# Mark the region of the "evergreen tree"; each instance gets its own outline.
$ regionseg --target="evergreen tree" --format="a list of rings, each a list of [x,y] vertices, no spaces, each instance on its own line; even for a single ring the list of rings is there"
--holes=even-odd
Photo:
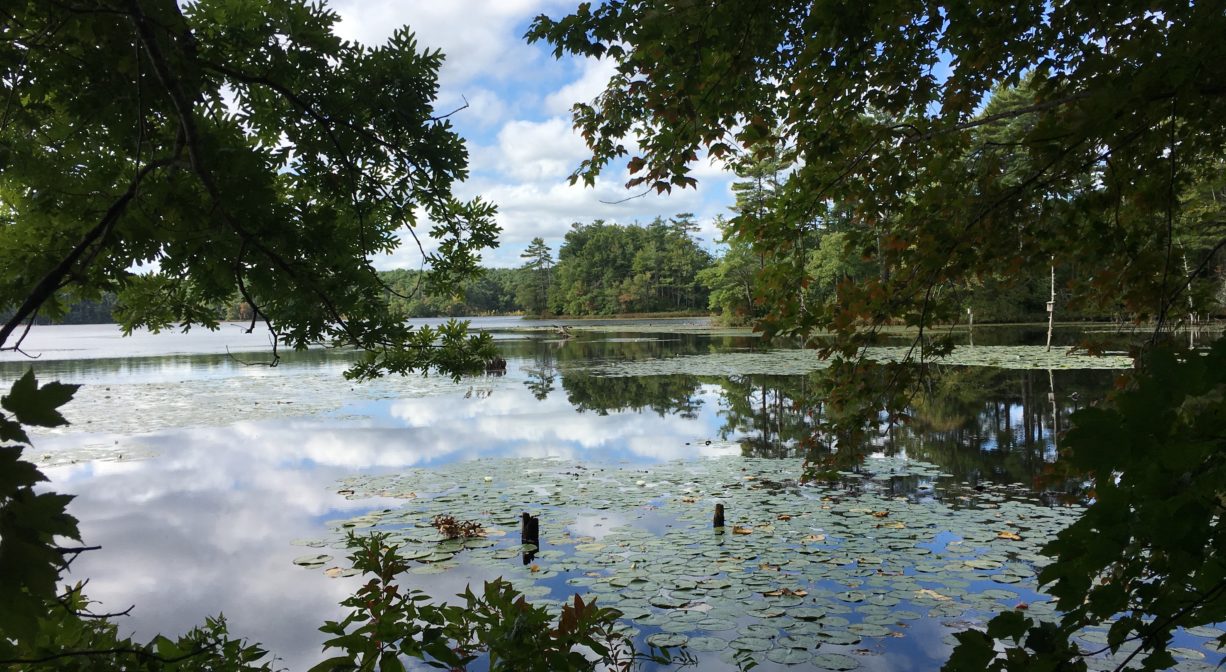
[[[551,280],[551,270],[553,266],[552,252],[541,237],[535,237],[520,256],[527,261],[520,268],[522,272],[515,295],[526,314],[539,316],[549,314],[549,291]]]

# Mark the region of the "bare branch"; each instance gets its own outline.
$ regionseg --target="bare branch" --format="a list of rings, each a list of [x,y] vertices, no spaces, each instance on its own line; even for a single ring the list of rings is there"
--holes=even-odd
[[[463,105],[445,114],[438,116],[430,117],[430,121],[437,122],[441,121],[469,107],[469,103],[465,96],[461,95],[462,100],[465,101]]]
[[[651,193],[651,189],[649,188],[640,193],[628,197],[613,201],[608,201],[600,198],[600,202],[604,204],[615,205],[627,202],[633,200],[645,197]]]
[[[245,361],[237,357],[231,353],[227,345],[226,352],[227,356],[233,361],[245,367],[256,366],[264,366],[270,368],[275,368],[279,363],[280,358],[275,349],[275,336],[274,339],[274,346],[273,359],[265,362],[257,361]]]
[[[1151,343],[1156,342],[1163,329],[1169,309],[1173,302],[1167,295],[1173,257],[1174,235],[1174,215],[1176,204],[1175,184],[1177,167],[1176,128],[1177,98],[1172,97],[1169,119],[1168,159],[1169,167],[1166,212],[1166,223],[1165,258],[1163,268],[1161,291],[1159,298],[1160,305],[1154,330],[1151,339]]]

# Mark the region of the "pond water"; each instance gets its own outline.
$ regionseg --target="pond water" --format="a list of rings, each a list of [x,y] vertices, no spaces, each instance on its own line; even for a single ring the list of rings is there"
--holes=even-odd
[[[536,601],[551,604],[579,592],[626,611],[640,642],[686,643],[705,669],[733,669],[751,659],[763,669],[933,670],[951,649],[950,633],[981,622],[995,610],[1023,604],[1035,615],[1053,613],[1033,582],[1043,540],[1078,514],[1076,499],[1043,478],[1069,414],[1108,390],[1120,360],[1040,359],[1042,330],[982,330],[950,359],[975,366],[941,365],[905,425],[883,429],[865,466],[832,485],[800,484],[801,462],[821,407],[811,376],[812,353],[767,350],[748,332],[708,329],[702,319],[584,323],[562,338],[546,323],[487,317],[475,325],[493,331],[509,364],[505,376],[398,378],[355,384],[342,379],[353,354],[330,349],[287,354],[278,368],[263,367],[267,338],[226,324],[221,331],[120,337],[113,326],[35,327],[24,346],[37,360],[6,356],[0,370],[6,380],[32,366],[40,379],[85,383],[65,412],[72,426],[35,434],[32,457],[60,491],[78,495],[71,506],[88,543],[104,546],[74,564],[76,577],[90,577],[89,595],[113,611],[136,605],[121,627],[142,635],[182,632],[212,614],[225,613],[232,631],[264,643],[288,669],[303,669],[321,659],[319,624],[343,615],[337,604],[356,587],[336,546],[348,529],[383,529],[395,535],[416,564],[404,581],[442,598],[494,576],[507,577]],[[482,522],[490,536],[465,548],[441,540],[428,521],[439,512]],[[1181,668],[1209,669],[1218,661],[1204,633],[1179,638]],[[523,510],[541,517],[541,548],[525,559],[515,523]],[[711,530],[712,506],[725,504],[729,523],[722,535]],[[1070,329],[1057,335],[1066,344],[1079,336]],[[1015,368],[1033,360],[1048,368]]]

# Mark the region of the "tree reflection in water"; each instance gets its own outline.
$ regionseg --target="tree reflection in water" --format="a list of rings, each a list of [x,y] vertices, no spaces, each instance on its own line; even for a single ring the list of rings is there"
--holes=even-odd
[[[647,338],[631,342],[575,339],[535,345],[525,384],[540,400],[554,390],[557,377],[568,400],[578,411],[602,414],[649,409],[663,416],[695,417],[701,406],[700,389],[704,386],[720,390],[719,439],[739,442],[746,457],[801,457],[817,463],[837,455],[839,468],[854,468],[858,455],[873,452],[903,455],[935,464],[962,482],[1022,483],[1037,491],[1070,492],[1078,482],[1075,478],[1063,484],[1057,467],[1059,432],[1067,426],[1067,416],[1105,393],[1117,374],[1109,371],[1069,370],[1007,370],[984,367],[929,366],[929,373],[896,424],[883,421],[850,449],[821,431],[830,411],[823,399],[823,371],[798,376],[746,375],[723,377],[668,375],[611,377],[592,374],[590,364],[613,357],[639,359],[696,354],[734,347],[739,343],[712,343],[710,339],[693,339],[682,336],[668,340]]]
[[[1108,389],[1117,374],[1107,371],[1058,370],[1006,370],[983,367],[930,367],[929,375],[906,409],[901,422],[884,422],[859,447],[860,451],[903,455],[941,466],[959,482],[1024,483],[1037,490],[1059,488],[1052,483],[1058,456],[1059,431],[1067,426],[1068,416]],[[806,376],[739,376],[720,382],[724,392],[724,436],[738,436],[748,457],[804,457],[814,461],[828,456],[836,442],[818,430],[827,410],[820,395],[822,371]],[[843,459],[840,464],[854,464],[855,459]]]

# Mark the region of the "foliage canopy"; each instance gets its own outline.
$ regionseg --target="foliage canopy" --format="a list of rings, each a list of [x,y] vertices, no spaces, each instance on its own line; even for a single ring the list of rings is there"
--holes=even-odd
[[[779,188],[774,207],[789,214],[780,220],[735,217],[731,233],[780,259],[793,252],[796,228],[838,207],[850,213],[850,245],[889,272],[841,287],[836,301],[821,307],[802,303],[794,290],[796,275],[765,273],[766,331],[808,334],[816,326],[856,335],[859,326],[900,319],[915,325],[954,320],[958,306],[948,288],[959,281],[1049,263],[1075,268],[1070,290],[1079,301],[1105,303],[1131,317],[1165,318],[1192,278],[1176,277],[1173,253],[1179,196],[1206,162],[1223,154],[1226,89],[1226,46],[1214,37],[1226,30],[1220,3],[1183,1],[1087,3],[1022,2],[1005,11],[991,2],[852,3],[787,0],[706,3],[658,0],[581,4],[573,14],[557,19],[538,16],[527,39],[549,41],[558,55],[566,52],[612,60],[617,70],[597,99],[575,105],[575,122],[593,152],[574,175],[590,182],[614,159],[629,156],[630,185],[663,191],[695,184],[689,168],[703,152],[716,159],[770,154],[782,141],[799,162]],[[1220,236],[1188,264],[1196,278],[1224,243]],[[1021,89],[1008,101],[993,92]]]
[[[7,2],[0,51],[0,95],[5,102],[0,128],[0,311],[15,310],[0,332],[0,345],[14,347],[20,325],[39,313],[55,317],[73,297],[97,299],[106,291],[118,294],[123,328],[216,327],[215,307],[239,295],[284,345],[299,348],[326,340],[370,351],[360,373],[436,368],[454,372],[480,358],[488,344],[451,328],[443,335],[453,349],[434,348],[437,332],[415,332],[389,311],[370,257],[397,249],[402,231],[438,240],[437,252],[424,253],[436,283],[446,285],[475,271],[481,249],[495,245],[493,207],[479,200],[463,202],[451,195],[452,184],[466,176],[466,150],[446,119],[433,109],[441,52],[420,49],[409,31],[399,29],[384,46],[371,48],[341,40],[331,31],[339,16],[307,0],[265,0],[255,3],[93,0],[83,3]]]

